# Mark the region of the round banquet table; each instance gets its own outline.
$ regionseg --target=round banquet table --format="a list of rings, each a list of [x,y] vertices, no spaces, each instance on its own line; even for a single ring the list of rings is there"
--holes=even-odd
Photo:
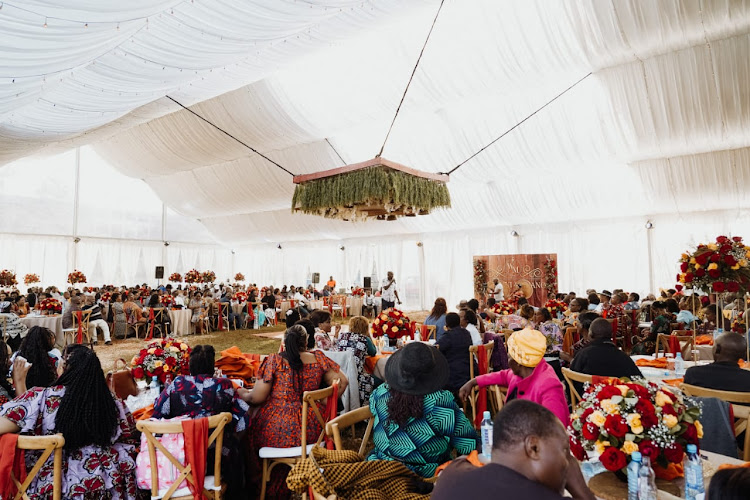
[[[172,325],[172,336],[188,336],[191,332],[191,325],[192,311],[189,309],[176,309],[174,310],[170,310],[169,313]]]
[[[56,340],[56,345],[62,347],[65,345],[65,341],[62,329],[62,315],[46,316],[27,315],[26,317],[20,318],[20,321],[30,329],[34,326],[39,326],[50,329],[55,334]]]

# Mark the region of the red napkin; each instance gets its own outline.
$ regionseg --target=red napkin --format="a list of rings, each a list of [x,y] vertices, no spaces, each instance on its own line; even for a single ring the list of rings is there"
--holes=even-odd
[[[26,473],[24,451],[16,448],[19,435],[14,433],[6,433],[0,437],[0,497],[5,498],[14,498],[17,492],[17,489],[11,478],[11,471],[19,482],[23,483],[26,478]]]
[[[478,390],[477,405],[477,409],[475,417],[475,425],[478,429],[480,427],[484,412],[487,410],[487,391],[486,387],[480,387]],[[488,365],[487,353],[484,346],[481,346],[477,352],[478,368],[479,375],[483,375],[487,373],[489,368]]]
[[[186,465],[190,465],[195,484],[188,481],[188,485],[190,490],[193,495],[194,500],[204,500],[203,489],[205,475],[207,458],[208,438],[209,431],[208,418],[204,418],[189,420],[183,420],[182,424],[184,435],[184,448],[186,461]],[[217,450],[216,453],[221,453],[221,450]]]

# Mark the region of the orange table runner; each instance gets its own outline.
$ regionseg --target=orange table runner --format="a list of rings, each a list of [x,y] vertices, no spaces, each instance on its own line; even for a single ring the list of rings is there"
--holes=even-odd
[[[699,345],[713,345],[713,337],[710,335],[698,335],[700,336],[696,336],[696,344]]]
[[[385,357],[390,355],[392,353],[385,353],[381,354],[377,354],[374,356],[369,356],[365,358],[365,369],[368,373],[372,374],[374,372],[377,362],[381,359]]]
[[[635,361],[636,366],[643,367],[651,367],[664,369],[667,368],[667,358],[658,358],[656,359],[639,359]]]

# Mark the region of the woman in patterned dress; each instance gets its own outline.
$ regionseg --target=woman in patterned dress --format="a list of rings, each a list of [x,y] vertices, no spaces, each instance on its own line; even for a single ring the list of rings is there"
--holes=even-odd
[[[332,327],[331,322],[332,318],[330,312],[323,310],[316,310],[310,315],[310,319],[315,327],[316,328],[315,339],[317,348],[323,350],[335,350],[336,343],[335,338],[331,338],[330,332]]]
[[[339,366],[319,350],[307,352],[307,332],[302,325],[294,325],[286,330],[284,342],[285,348],[284,352],[268,356],[263,362],[258,372],[256,384],[251,391],[239,389],[238,393],[243,400],[252,405],[262,405],[252,423],[252,430],[249,434],[250,448],[250,470],[252,479],[259,479],[261,471],[261,463],[257,452],[263,447],[296,447],[301,445],[302,396],[305,391],[319,390],[322,381],[329,386],[334,380],[339,379],[339,394],[344,393],[348,382],[344,374],[339,371]],[[267,497],[275,499],[289,498],[290,494],[285,482],[289,467],[277,466],[273,469],[267,491]],[[307,443],[315,443],[322,429],[311,408],[308,413]]]
[[[553,322],[550,311],[546,308],[539,308],[535,313],[533,319],[537,329],[545,336],[547,344],[545,355],[545,359],[554,369],[561,381],[565,380],[561,371],[560,355],[562,351],[563,336],[558,326]]]
[[[50,388],[36,387],[0,407],[0,434],[15,433],[34,435],[50,435],[60,432],[66,440],[62,456],[62,497],[66,499],[133,499],[136,495],[135,461],[138,442],[134,421],[130,413],[121,401],[114,398],[106,384],[100,362],[93,350],[79,344],[73,344],[66,347],[60,368],[61,374]],[[51,497],[54,464],[51,456],[30,485],[29,495],[31,499]],[[27,369],[23,360],[17,359],[14,364],[14,379],[20,382],[25,379]],[[29,471],[41,454],[36,451],[26,451],[26,466]]]
[[[373,376],[365,371],[365,360],[367,356],[373,356],[378,352],[369,335],[369,324],[366,318],[362,316],[356,316],[350,319],[349,326],[349,332],[344,332],[339,335],[337,343],[337,347],[339,351],[350,351],[354,353],[354,358],[358,373],[358,384],[359,390],[360,406],[367,406],[370,395],[374,389],[375,383]]]
[[[380,385],[371,395],[369,405],[374,418],[373,440],[376,448],[368,456],[368,460],[398,460],[417,474],[426,478],[433,477],[438,466],[450,459],[452,448],[460,455],[467,455],[477,447],[477,435],[471,423],[456,403],[452,392],[442,389],[448,381],[449,367],[446,358],[437,348],[416,342],[408,344],[389,358],[385,368],[387,383]]]
[[[113,317],[114,332],[113,333],[114,338],[122,339],[126,338],[128,325],[121,294],[119,293],[113,293],[111,297],[110,307]]]

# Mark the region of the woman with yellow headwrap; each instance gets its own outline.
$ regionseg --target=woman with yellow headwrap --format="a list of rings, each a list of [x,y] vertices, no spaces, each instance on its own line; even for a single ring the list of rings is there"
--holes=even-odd
[[[507,387],[506,403],[514,399],[523,399],[533,401],[546,407],[551,411],[567,426],[569,417],[568,406],[563,387],[554,370],[544,359],[547,346],[546,338],[541,332],[527,328],[513,333],[508,341],[507,348],[509,359],[509,369],[494,372],[471,379],[459,390],[459,397],[464,401],[474,386],[484,387],[492,385],[498,385]]]

